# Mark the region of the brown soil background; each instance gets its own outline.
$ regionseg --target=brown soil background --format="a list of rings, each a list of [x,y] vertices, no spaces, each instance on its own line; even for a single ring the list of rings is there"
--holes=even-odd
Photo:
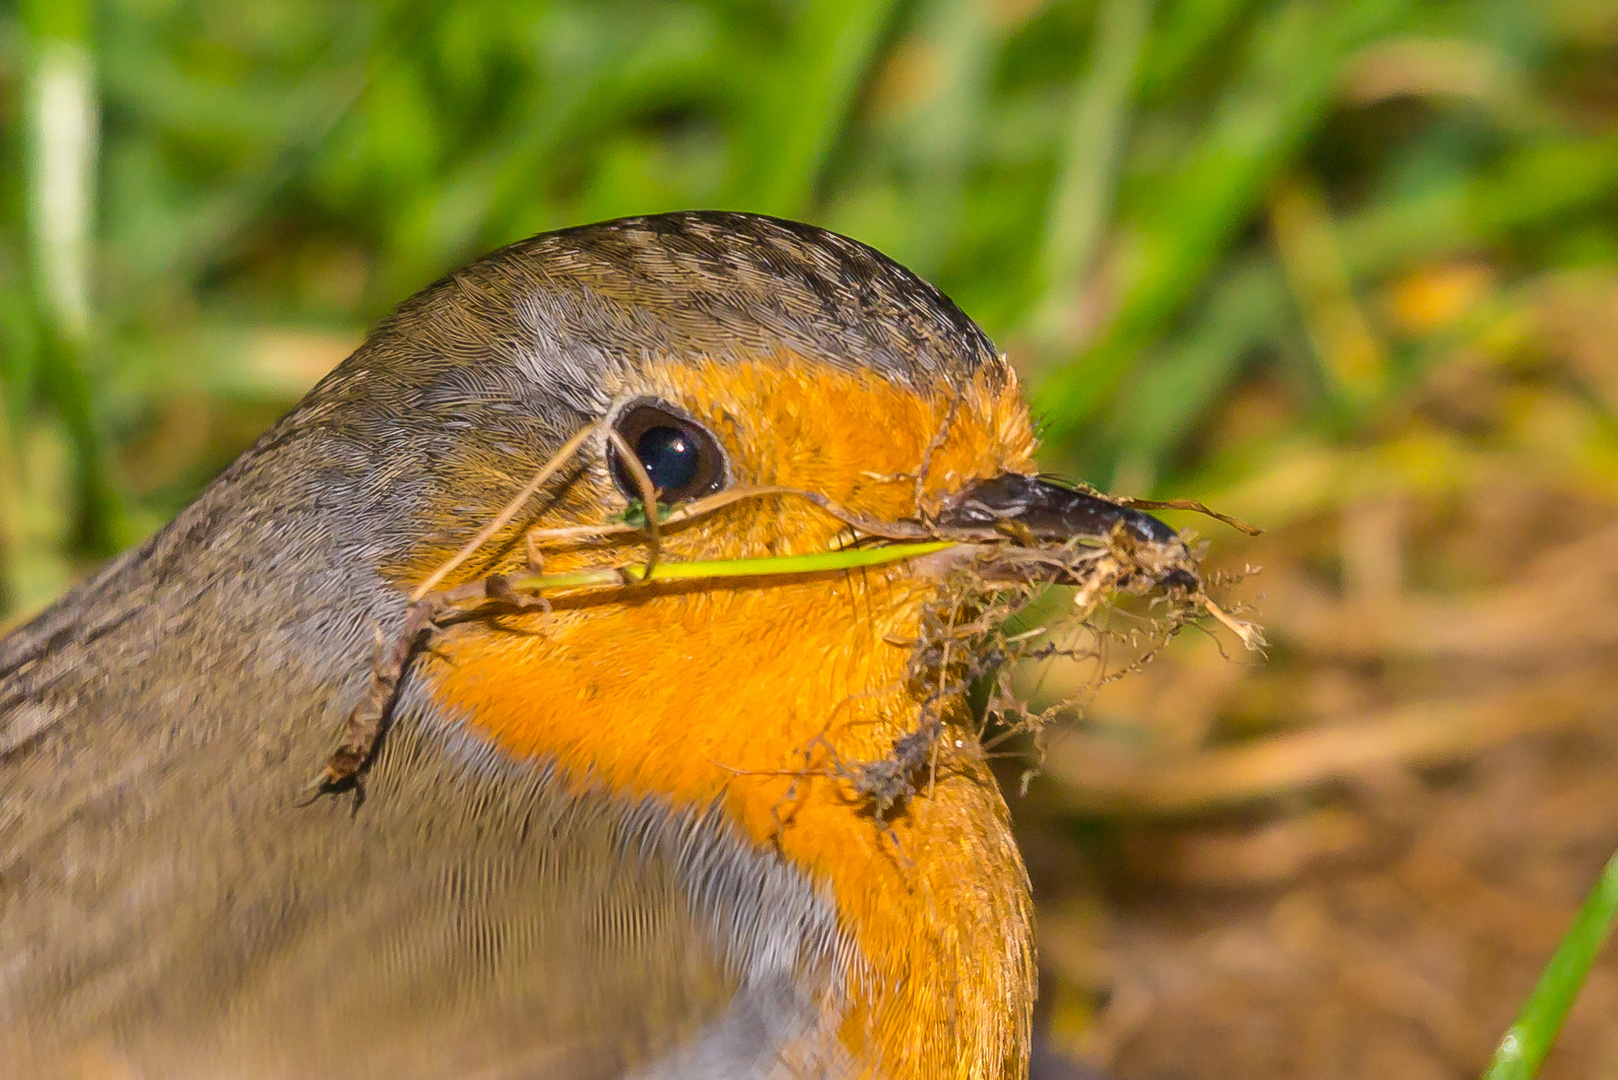
[[[1229,635],[1186,634],[1144,671],[1103,688],[1081,721],[1054,734],[1044,771],[1025,800],[1012,799],[1040,907],[1043,1016],[1053,1046],[1127,1080],[1249,1076],[1442,1078],[1478,1076],[1606,860],[1618,846],[1618,708],[1611,693],[1618,662],[1618,515],[1609,504],[1544,484],[1521,461],[1490,455],[1468,482],[1438,493],[1389,490],[1304,516],[1255,540],[1199,525],[1214,540],[1215,564],[1264,567],[1235,590],[1267,629],[1268,659],[1251,660]],[[1551,1079],[1612,1075],[1618,1064],[1618,950],[1607,949],[1541,1075]],[[1060,693],[1090,673],[1054,667],[1038,674]]]

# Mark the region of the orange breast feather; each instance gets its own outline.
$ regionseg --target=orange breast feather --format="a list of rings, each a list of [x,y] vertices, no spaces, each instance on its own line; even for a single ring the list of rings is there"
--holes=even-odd
[[[559,597],[552,613],[463,626],[443,637],[440,658],[424,667],[437,697],[514,757],[555,760],[571,783],[636,795],[654,793],[676,806],[699,808],[718,800],[745,832],[829,886],[872,977],[842,1029],[851,1050],[887,1076],[1006,1076],[1024,1052],[1032,984],[1027,888],[1001,797],[973,741],[953,726],[942,743],[937,777],[881,824],[835,771],[834,763],[879,759],[918,722],[918,689],[906,682],[907,646],[936,584],[904,565],[795,581],[639,590],[574,602]],[[980,377],[955,403],[926,399],[877,377],[776,357],[749,365],[664,365],[626,393],[662,395],[706,422],[727,448],[737,484],[781,484],[819,492],[860,513],[892,519],[915,511],[917,466],[928,459],[924,501],[1003,471],[1030,471],[1033,440],[1015,382]],[[739,504],[665,537],[665,558],[726,558],[825,550],[843,525],[803,500],[774,497]],[[625,561],[643,549],[624,547],[554,555],[547,570]]]

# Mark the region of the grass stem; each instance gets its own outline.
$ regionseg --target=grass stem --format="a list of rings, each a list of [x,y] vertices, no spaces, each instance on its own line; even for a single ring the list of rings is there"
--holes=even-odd
[[[1576,914],[1570,928],[1550,960],[1520,1014],[1501,1041],[1483,1080],[1528,1080],[1535,1076],[1561,1027],[1602,946],[1609,937],[1618,918],[1618,853],[1606,865],[1594,888]]]
[[[953,541],[934,541],[760,558],[657,563],[648,574],[640,565],[514,577],[510,583],[514,589],[535,591],[619,585],[634,582],[683,581],[822,573],[888,564],[929,554],[955,546]]]

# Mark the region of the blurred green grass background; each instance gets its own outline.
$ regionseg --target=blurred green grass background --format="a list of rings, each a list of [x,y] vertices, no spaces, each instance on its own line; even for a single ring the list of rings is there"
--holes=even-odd
[[[1045,466],[1133,496],[1194,497],[1270,530],[1254,543],[1194,520],[1232,571],[1262,561],[1257,612],[1275,644],[1262,670],[1227,662],[1209,638],[1183,639],[1142,675],[1108,686],[1084,721],[1053,736],[1045,777],[1016,811],[1040,902],[1045,1024],[1061,1046],[1130,1075],[1475,1076],[1618,838],[1618,739],[1610,688],[1618,678],[1618,6],[1616,0],[557,0],[23,0],[0,18],[0,627],[36,610],[111,554],[151,533],[354,346],[388,308],[460,262],[537,231],[629,214],[718,206],[807,219],[871,243],[940,285],[988,329],[1022,371],[1046,433]],[[1592,1076],[1618,1064],[1618,964],[1591,975],[1550,1074]],[[1040,676],[1070,690],[1094,672],[1050,670]]]
[[[1531,359],[1534,291],[1555,275],[1618,268],[1618,17],[1610,0],[1173,0],[819,0],[815,2],[330,2],[318,0],[30,0],[0,15],[0,417],[0,614],[32,610],[99,558],[149,533],[362,336],[390,305],[463,260],[531,232],[624,214],[719,205],[813,220],[871,243],[942,285],[1025,369],[1048,432],[1048,465],[1141,495],[1193,490],[1274,525],[1376,480],[1367,447],[1423,437],[1399,417],[1459,352],[1508,367]],[[1617,457],[1609,384],[1560,399],[1581,445],[1549,450],[1545,466],[1593,483]],[[1439,484],[1479,448],[1461,432],[1408,448],[1391,468]],[[1260,383],[1268,389],[1235,421],[1219,415]]]

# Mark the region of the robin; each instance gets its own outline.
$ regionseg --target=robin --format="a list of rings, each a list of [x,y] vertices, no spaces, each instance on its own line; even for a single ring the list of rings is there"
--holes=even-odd
[[[1029,888],[999,792],[958,695],[929,703],[906,671],[922,614],[939,589],[939,555],[861,568],[707,582],[655,581],[447,622],[406,659],[387,700],[385,732],[312,801],[298,794],[375,684],[376,636],[397,634],[424,579],[493,580],[542,559],[547,574],[645,556],[644,531],[534,552],[533,530],[663,516],[662,560],[766,559],[836,549],[857,521],[984,521],[1031,530],[1162,533],[1160,522],[1035,477],[1035,437],[1013,371],[980,329],[940,292],[867,246],[808,225],[734,213],[684,213],[622,220],[542,235],[495,252],[410,298],[166,528],[0,642],[0,1047],[11,1077],[1018,1077],[1027,1070],[1034,985]],[[923,782],[864,799],[847,763],[892,760],[926,707],[939,717]],[[562,448],[577,450],[471,557],[454,558]],[[682,523],[667,511],[745,488],[815,491],[740,499]]]

